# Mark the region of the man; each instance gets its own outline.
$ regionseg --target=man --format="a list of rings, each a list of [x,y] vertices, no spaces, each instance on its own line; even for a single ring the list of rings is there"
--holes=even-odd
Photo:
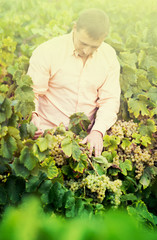
[[[34,51],[30,61],[30,65],[27,73],[32,77],[33,83],[33,88],[36,99],[36,108],[31,121],[37,126],[38,130],[35,135],[36,138],[41,135],[45,129],[53,128],[63,122],[66,127],[69,125],[69,117],[74,113],[79,112],[83,112],[91,119],[90,131],[88,135],[81,143],[90,142],[90,156],[94,148],[96,156],[100,156],[103,148],[103,137],[105,133],[115,122],[117,118],[117,113],[119,109],[120,91],[119,78],[120,68],[115,51],[113,48],[104,42],[109,30],[109,21],[107,15],[102,11],[98,9],[90,9],[81,13],[71,33],[50,40],[42,44]]]

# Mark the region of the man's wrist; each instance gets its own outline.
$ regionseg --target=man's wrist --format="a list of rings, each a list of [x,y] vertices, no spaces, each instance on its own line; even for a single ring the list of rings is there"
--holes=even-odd
[[[91,130],[91,132],[96,132],[100,134],[103,139],[103,133],[97,130]]]

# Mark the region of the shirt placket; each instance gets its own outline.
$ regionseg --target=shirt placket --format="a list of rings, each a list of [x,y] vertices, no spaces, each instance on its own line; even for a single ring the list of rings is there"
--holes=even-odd
[[[82,67],[83,68],[81,68],[79,77],[78,82],[78,88],[77,99],[76,103],[75,110],[76,113],[81,111],[80,107],[81,97],[82,99],[82,95],[81,93],[82,89],[81,85],[82,87],[82,83],[84,80],[84,72],[86,67],[87,61],[84,65],[83,62],[80,58],[81,61]]]

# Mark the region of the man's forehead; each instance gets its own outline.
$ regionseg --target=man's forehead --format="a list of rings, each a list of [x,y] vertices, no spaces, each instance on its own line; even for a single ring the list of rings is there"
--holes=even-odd
[[[89,35],[86,30],[82,29],[81,29],[76,33],[78,33],[78,37],[80,42],[85,45],[87,45],[93,47],[97,47],[104,41],[104,37],[103,36],[98,39],[94,39],[91,37]]]

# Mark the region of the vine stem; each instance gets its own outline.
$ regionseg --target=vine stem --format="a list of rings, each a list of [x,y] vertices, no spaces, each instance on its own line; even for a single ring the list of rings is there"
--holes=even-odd
[[[99,175],[97,171],[89,158],[87,159],[89,163],[95,172],[98,177]]]

